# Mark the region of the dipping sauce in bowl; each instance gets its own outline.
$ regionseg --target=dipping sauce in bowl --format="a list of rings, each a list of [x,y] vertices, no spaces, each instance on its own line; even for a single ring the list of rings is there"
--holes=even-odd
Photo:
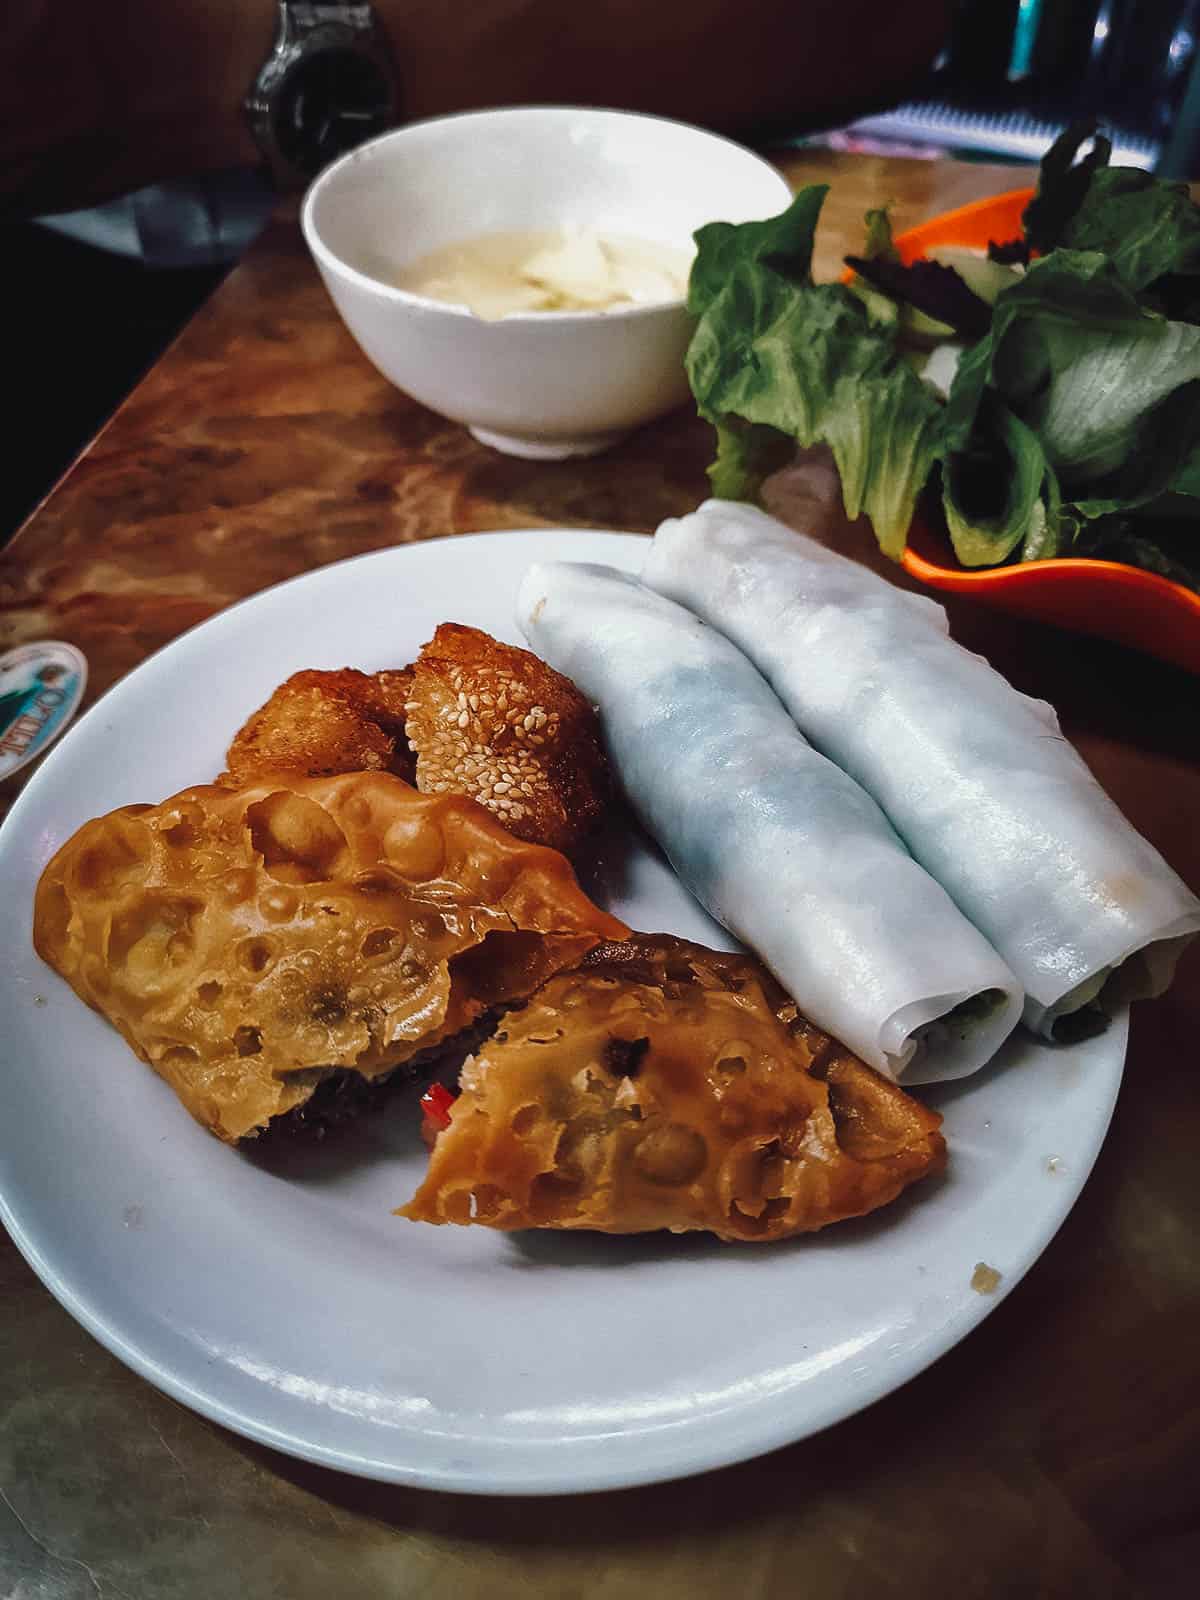
[[[398,288],[464,307],[489,320],[523,312],[604,311],[630,306],[667,303],[685,296],[693,253],[653,240],[577,227],[554,230],[519,230],[488,234],[430,252],[405,266],[393,279]]]

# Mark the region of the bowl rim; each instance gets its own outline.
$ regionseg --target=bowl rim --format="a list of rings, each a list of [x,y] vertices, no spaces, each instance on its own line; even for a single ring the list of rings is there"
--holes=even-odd
[[[968,593],[982,589],[1044,588],[1073,578],[1086,578],[1110,586],[1139,591],[1147,598],[1167,599],[1200,620],[1200,594],[1162,575],[1121,562],[1086,557],[1052,557],[986,567],[946,566],[931,560],[907,542],[900,561],[909,575],[947,590]],[[988,196],[938,214],[896,235],[896,247],[920,245],[925,234],[972,221],[1029,202],[1037,192],[1033,187],[1023,186]],[[935,532],[916,514],[912,527],[933,537]]]
[[[593,326],[601,322],[623,322],[686,310],[687,293],[665,300],[592,311],[527,311],[510,313],[495,319],[482,318],[468,307],[391,285],[351,265],[322,238],[312,217],[322,191],[343,172],[383,145],[399,142],[413,133],[444,125],[526,118],[533,114],[584,116],[628,122],[664,125],[728,148],[778,181],[781,202],[786,204],[793,190],[777,167],[750,147],[711,130],[677,119],[613,107],[531,102],[517,105],[484,108],[425,117],[388,130],[344,153],[315,176],[305,193],[300,206],[300,225],[305,241],[318,264],[338,277],[384,301],[486,327]]]

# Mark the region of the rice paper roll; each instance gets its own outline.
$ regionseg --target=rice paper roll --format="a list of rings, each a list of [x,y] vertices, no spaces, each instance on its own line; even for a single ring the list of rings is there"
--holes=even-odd
[[[810,1018],[878,1070],[909,1083],[967,1075],[988,1060],[1020,1018],[1022,992],[1002,960],[911,856],[871,796],[802,738],[776,695],[743,654],[716,631],[623,573],[590,564],[552,563],[532,568],[519,591],[518,619],[534,649],[597,703],[611,756],[636,812],[695,896],[730,932],[754,949]]]
[[[806,738],[874,796],[914,855],[1005,959],[1025,990],[1025,1022],[1038,1033],[1064,1042],[1100,1030],[1120,1002],[1159,994],[1168,986],[1185,943],[1200,929],[1200,902],[1111,801],[1063,735],[1053,708],[1018,692],[984,660],[951,640],[943,607],[907,592],[750,506],[714,500],[658,529],[642,580],[710,623],[743,649],[772,685]]]

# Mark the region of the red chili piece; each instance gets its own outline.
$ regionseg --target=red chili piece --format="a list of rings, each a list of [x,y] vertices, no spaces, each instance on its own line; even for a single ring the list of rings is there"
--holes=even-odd
[[[440,1083],[433,1083],[422,1095],[419,1102],[425,1116],[439,1131],[450,1126],[450,1110],[457,1097]]]

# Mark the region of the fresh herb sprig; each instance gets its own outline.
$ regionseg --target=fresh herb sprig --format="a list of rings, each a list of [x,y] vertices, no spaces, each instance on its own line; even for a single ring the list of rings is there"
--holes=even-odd
[[[967,567],[1079,553],[1126,561],[1200,588],[1200,213],[1184,186],[1108,164],[1110,150],[1100,137],[1078,158],[1093,129],[1072,129],[1047,152],[1021,240],[1006,245],[1008,259],[1030,258],[1027,270],[1003,277],[990,307],[966,274],[941,261],[903,267],[892,246],[886,213],[872,212],[854,284],[816,284],[811,277],[812,244],[826,188],[806,188],[780,218],[737,226],[716,224],[699,231],[689,302],[698,321],[686,365],[699,410],[718,430],[713,490],[724,497],[754,499],[764,478],[798,446],[827,443],[838,462],[847,514],[869,516],[884,552],[899,557],[919,496],[938,493],[957,557]],[[945,402],[920,376],[933,328],[959,344],[962,352]]]

